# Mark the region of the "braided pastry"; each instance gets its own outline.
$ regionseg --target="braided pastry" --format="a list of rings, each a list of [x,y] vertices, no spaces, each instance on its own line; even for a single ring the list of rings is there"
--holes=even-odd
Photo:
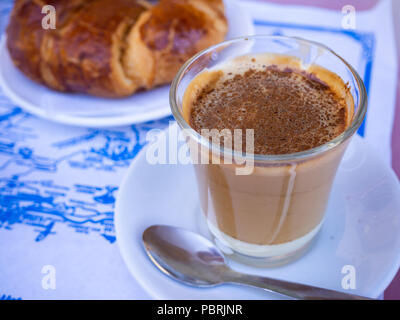
[[[183,62],[199,51],[223,40],[227,31],[227,23],[222,0],[160,0],[157,4],[152,5],[142,0],[16,0],[7,30],[7,45],[14,64],[28,77],[51,88],[64,92],[77,92],[106,97],[121,97],[130,95],[139,90],[145,90],[170,82]],[[42,21],[44,15],[41,11],[44,5],[53,5],[56,10],[56,29],[42,29]]]

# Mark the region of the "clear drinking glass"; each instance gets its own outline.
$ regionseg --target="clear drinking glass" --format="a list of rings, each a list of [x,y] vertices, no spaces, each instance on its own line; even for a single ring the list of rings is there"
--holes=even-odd
[[[200,205],[213,239],[225,254],[239,261],[256,266],[274,266],[286,263],[298,257],[305,251],[320,229],[323,222],[327,203],[336,171],[350,139],[362,123],[367,109],[367,96],[363,81],[354,69],[342,58],[326,46],[315,42],[298,38],[260,35],[239,38],[223,42],[200,52],[185,63],[176,76],[170,89],[170,101],[172,112],[181,129],[188,133],[189,139],[201,148],[201,153],[211,154],[210,163],[202,164],[198,161],[194,165],[198,186]],[[347,85],[349,98],[354,101],[354,110],[350,123],[344,132],[332,140],[320,146],[301,152],[277,155],[248,154],[214,144],[191,128],[183,113],[182,103],[185,92],[191,81],[204,70],[208,70],[239,56],[265,53],[295,57],[300,60],[302,68],[309,71],[316,66],[322,67],[340,77]],[[248,175],[237,174],[236,170],[245,160],[254,165],[252,173]],[[211,160],[228,153],[239,161],[231,163],[216,163]]]

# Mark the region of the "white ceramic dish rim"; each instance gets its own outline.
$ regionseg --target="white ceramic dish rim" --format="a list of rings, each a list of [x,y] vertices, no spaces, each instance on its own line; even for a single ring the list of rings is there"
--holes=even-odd
[[[396,260],[394,261],[390,270],[381,282],[379,286],[375,287],[370,294],[371,297],[378,298],[380,297],[393,280],[400,267],[400,253],[399,253]],[[120,205],[121,201],[121,197],[122,191],[117,194],[115,209],[114,222],[116,231],[117,239],[118,246],[124,261],[132,276],[134,276],[134,270],[131,269],[131,264],[125,253],[125,247],[124,249],[118,240],[119,227],[123,221],[120,221],[122,213],[120,215],[121,210]],[[132,162],[127,171],[120,185],[119,189],[121,190],[126,188],[131,178],[132,172],[134,172],[134,168],[140,163],[140,157],[144,155],[149,145],[146,145],[139,153],[136,157]],[[153,297],[156,299],[166,299],[163,295],[159,295],[150,288],[146,282],[146,279],[141,279],[134,277],[138,282],[143,289]],[[391,168],[386,168],[391,173],[389,178],[399,184],[397,177]],[[363,140],[362,138],[357,136],[356,138]],[[398,192],[400,189],[399,185]],[[164,130],[165,132],[168,128]]]

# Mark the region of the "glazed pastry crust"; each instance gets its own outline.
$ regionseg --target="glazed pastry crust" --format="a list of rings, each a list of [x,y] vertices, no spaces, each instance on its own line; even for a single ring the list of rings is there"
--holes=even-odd
[[[7,30],[7,45],[14,64],[26,75],[33,80],[59,91],[84,93],[106,97],[122,97],[130,95],[139,90],[148,89],[170,82],[183,62],[199,51],[224,39],[227,31],[227,23],[222,0],[161,0],[154,6],[142,0],[55,0],[51,1],[31,0],[16,0]],[[43,29],[41,23],[44,16],[41,12],[42,7],[48,3],[56,8],[56,29]]]

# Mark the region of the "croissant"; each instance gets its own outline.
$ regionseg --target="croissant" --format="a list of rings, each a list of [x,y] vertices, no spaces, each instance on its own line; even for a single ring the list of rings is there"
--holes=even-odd
[[[50,1],[32,0],[16,0],[7,29],[7,46],[14,64],[28,77],[58,91],[83,93],[105,97],[124,97],[140,90],[145,90],[170,82],[182,64],[197,52],[224,39],[227,31],[227,23],[222,0],[161,0],[154,5],[142,0],[54,0]],[[43,10],[43,5],[54,5],[56,12],[56,29],[42,29]]]

